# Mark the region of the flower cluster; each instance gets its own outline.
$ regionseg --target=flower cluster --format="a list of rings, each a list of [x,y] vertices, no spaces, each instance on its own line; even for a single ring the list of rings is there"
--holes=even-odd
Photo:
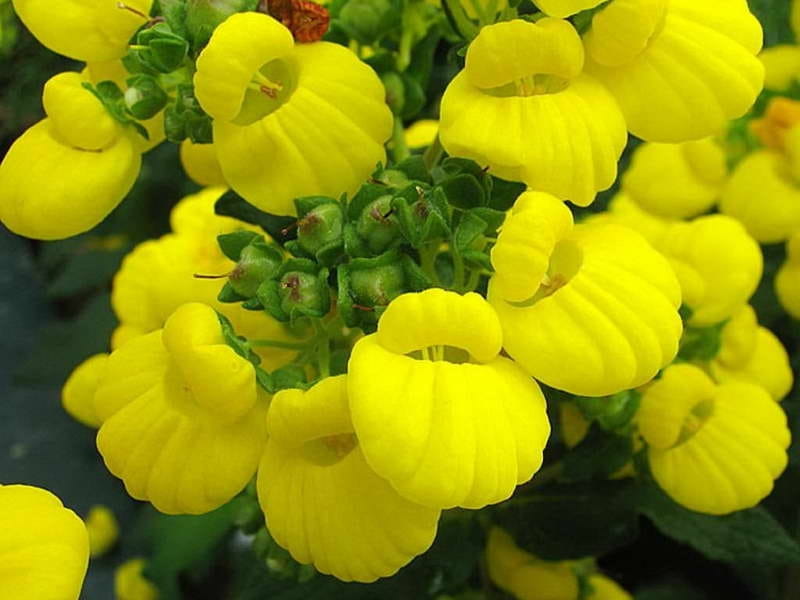
[[[759,55],[762,27],[741,0],[536,0],[526,14],[505,2],[409,2],[404,33],[391,53],[341,7],[331,6],[336,26],[322,42],[326,11],[292,2],[204,2],[203,25],[152,12],[151,2],[69,2],[57,9],[32,0],[13,0],[20,17],[43,45],[88,64],[85,71],[55,75],[43,89],[46,118],[19,138],[0,165],[0,218],[12,231],[42,240],[66,237],[96,226],[125,196],[138,175],[142,153],[164,138],[179,144],[184,169],[204,190],[181,200],[171,213],[171,234],[140,244],[126,257],[113,282],[112,305],[119,322],[107,354],[94,355],[75,370],[63,389],[63,405],[77,420],[97,429],[97,446],[109,471],[123,481],[129,494],[168,514],[203,514],[239,498],[261,507],[254,528],[302,563],[346,581],[371,582],[394,574],[433,544],[444,510],[501,508],[516,492],[527,497],[559,475],[560,458],[544,474],[545,450],[564,456],[596,430],[631,447],[623,468],[606,475],[657,485],[675,502],[695,512],[718,516],[753,507],[766,497],[787,464],[790,431],[780,402],[794,385],[787,352],[749,305],[765,271],[761,243],[788,242],[788,258],[776,278],[777,293],[789,313],[800,316],[800,104],[779,95],[754,107],[765,83],[787,89],[800,69],[794,48]],[[516,546],[511,535],[489,524],[486,553],[489,576],[498,587],[521,599],[626,599],[628,593],[597,571],[590,557],[549,563]],[[410,48],[428,33],[414,29],[440,18],[462,45],[463,62],[441,98],[440,121],[424,120],[404,134],[417,83],[409,73]],[[629,134],[639,138],[613,200],[582,211],[614,184]],[[145,587],[140,562],[124,571]],[[550,418],[560,414],[560,431],[552,436]]]

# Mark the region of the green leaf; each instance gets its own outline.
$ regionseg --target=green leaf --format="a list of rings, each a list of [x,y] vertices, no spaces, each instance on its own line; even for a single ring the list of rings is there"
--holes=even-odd
[[[730,563],[745,562],[756,565],[780,566],[800,563],[800,546],[772,516],[765,508],[757,507],[722,516],[714,516],[694,512],[680,506],[653,484],[640,488],[639,510],[650,519],[663,534],[692,547],[710,559]]]
[[[511,208],[518,197],[524,192],[526,188],[525,184],[503,180],[496,177],[492,177],[493,184],[488,206],[496,210],[505,212]]]
[[[606,479],[629,462],[633,454],[633,444],[630,437],[608,433],[598,426],[593,425],[585,438],[564,457],[564,474],[567,479],[578,481],[582,481],[594,479]]]
[[[486,231],[487,227],[487,223],[471,211],[464,213],[456,229],[454,236],[455,247],[460,252],[468,249],[470,245]]]
[[[188,34],[186,26],[186,0],[160,0],[161,12],[166,22],[174,32],[182,37],[186,38]]]
[[[479,182],[477,178],[470,174],[462,173],[447,179],[439,184],[446,196],[450,204],[458,208],[467,209],[484,206],[486,203],[486,193],[483,187]]]
[[[274,240],[280,244],[296,237],[296,230],[292,227],[296,222],[297,218],[273,215],[262,211],[250,204],[233,191],[230,190],[217,200],[215,207],[216,214],[224,216],[230,216],[245,222],[259,226],[267,232]]]
[[[219,235],[216,239],[221,250],[226,257],[235,262],[239,261],[242,250],[258,237],[263,237],[254,232],[245,230]]]

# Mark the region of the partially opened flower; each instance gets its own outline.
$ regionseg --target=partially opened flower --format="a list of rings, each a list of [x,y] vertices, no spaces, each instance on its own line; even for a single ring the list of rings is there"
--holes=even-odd
[[[550,17],[565,18],[571,16],[581,11],[593,8],[601,4],[604,0],[534,0],[534,4]]]
[[[81,86],[84,80],[79,73],[65,72],[51,78],[44,87],[43,101],[48,117],[30,128],[14,142],[0,165],[0,219],[11,231],[31,238],[49,240],[65,238],[89,230],[105,218],[127,194],[138,176],[142,159],[135,138],[139,134],[115,121],[96,97]]]
[[[678,142],[700,139],[720,132],[729,120],[742,116],[752,105],[763,87],[764,68],[756,56],[762,45],[762,31],[759,22],[750,12],[746,1],[708,0],[701,3],[690,0],[614,0],[593,17],[591,29],[584,37],[587,56],[586,71],[604,83],[619,102],[631,133],[647,141]]]
[[[666,259],[633,230],[611,224],[586,224],[573,227],[569,210],[553,197],[539,192],[527,192],[518,199],[500,234],[492,253],[495,274],[490,281],[488,299],[499,315],[503,330],[503,348],[530,374],[550,386],[580,395],[603,396],[644,384],[675,357],[682,328],[677,310],[680,304],[680,286]]]
[[[725,326],[722,332],[722,344],[718,355],[710,364],[710,373],[715,380],[721,383],[732,381],[743,381],[760,385],[777,401],[782,400],[791,390],[794,380],[788,354],[778,338],[767,328],[759,326],[753,308],[746,304]]]
[[[114,589],[117,600],[157,600],[159,596],[158,590],[153,583],[144,576],[144,570],[146,566],[146,561],[141,558],[135,558],[127,561],[118,567],[114,574]]]
[[[700,368],[687,364],[670,366],[644,395],[637,419],[640,433],[649,446],[648,454],[651,471],[658,485],[677,502],[692,510],[710,514],[720,515],[754,506],[770,493],[774,481],[785,468],[790,437],[786,416],[780,406],[760,387],[751,383],[733,382],[716,385]]]
[[[406,498],[433,508],[478,508],[508,499],[516,486],[529,480],[542,464],[542,452],[550,432],[544,398],[537,384],[514,362],[501,356],[502,331],[496,315],[489,304],[477,294],[461,295],[435,288],[419,293],[405,294],[393,300],[379,320],[377,333],[361,338],[354,347],[349,364],[348,389],[353,423],[368,464]]]
[[[85,526],[75,513],[65,508],[59,499],[43,489],[22,485],[0,485],[0,597],[18,600],[78,600],[89,560],[89,540]]]
[[[127,0],[123,3],[117,0],[60,0],[56,3],[45,0],[13,0],[14,9],[24,24],[43,45],[53,51],[79,61],[102,61],[122,58],[128,51],[129,40],[138,29],[147,23],[153,0]]]
[[[726,157],[721,147],[710,137],[699,141],[676,144],[646,143],[635,150],[630,168],[623,175],[623,190],[646,211],[658,216],[677,219],[693,217],[710,209],[716,202],[721,193],[727,176]]]
[[[439,511],[416,504],[400,496],[387,481],[375,474],[365,460],[360,442],[354,431],[348,404],[346,375],[323,379],[308,391],[284,390],[274,396],[267,419],[269,438],[259,470],[258,483],[259,497],[271,536],[301,563],[312,564],[320,571],[346,581],[371,582],[381,577],[388,577],[429,548],[436,534]]]
[[[699,327],[713,325],[730,317],[746,304],[758,286],[763,270],[763,259],[760,247],[739,222],[725,215],[713,215],[699,218],[687,223],[681,222],[672,225],[659,247],[668,258],[680,281],[684,304],[692,310],[689,323]]]
[[[787,259],[781,267],[778,272],[775,279],[775,287],[778,298],[785,309],[796,319],[800,319],[800,230],[791,238],[787,244]]]
[[[255,473],[266,437],[264,422],[268,402],[257,387],[253,365],[238,355],[225,342],[218,316],[209,306],[187,303],[174,312],[162,329],[127,342],[109,357],[105,376],[95,394],[95,409],[103,424],[97,436],[97,445],[110,471],[124,481],[128,493],[134,498],[151,502],[158,510],[170,514],[209,512],[227,502],[243,488]]]
[[[385,101],[385,90],[376,74],[347,48],[326,42],[295,45],[290,31],[273,18],[264,14],[248,12],[233,14],[215,30],[208,45],[197,60],[197,72],[194,79],[197,97],[204,110],[214,118],[214,142],[224,178],[234,190],[261,209],[276,214],[295,214],[294,199],[301,196],[322,195],[337,197],[344,193],[353,194],[385,156],[383,144],[392,132],[392,115]]]
[[[465,69],[453,79],[442,98],[440,130],[441,142],[450,155],[473,159],[500,178],[524,182],[530,186],[583,206],[590,205],[598,191],[609,188],[617,176],[617,162],[627,141],[624,121],[616,103],[604,87],[583,72],[584,53],[578,34],[569,22],[545,17],[535,23],[519,20],[494,24],[483,28],[468,49]]]

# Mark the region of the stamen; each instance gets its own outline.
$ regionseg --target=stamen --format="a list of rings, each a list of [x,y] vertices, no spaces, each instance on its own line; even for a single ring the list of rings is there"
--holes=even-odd
[[[126,10],[140,17],[149,23],[150,20],[150,16],[135,8],[127,5],[123,2],[119,1],[116,6],[120,9]]]
[[[259,72],[256,72],[253,79],[250,83],[248,87],[273,99],[277,98],[278,93],[284,89],[282,83],[274,82]]]

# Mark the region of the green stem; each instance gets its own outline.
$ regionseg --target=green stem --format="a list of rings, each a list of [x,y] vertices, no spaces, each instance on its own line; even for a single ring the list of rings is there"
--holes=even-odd
[[[438,165],[444,155],[444,149],[441,143],[438,133],[432,144],[428,147],[423,156],[424,163],[428,170],[429,170]]]
[[[250,345],[256,347],[272,347],[285,349],[302,351],[308,348],[309,344],[308,342],[304,343],[299,343],[287,342],[276,340],[263,339],[259,340],[249,340]]]
[[[330,338],[323,323],[315,321],[315,327],[317,334],[318,343],[317,348],[317,359],[320,378],[326,378],[330,376]]]
[[[391,144],[393,158],[396,165],[410,156],[410,151],[406,142],[405,131],[402,120],[399,116],[395,116],[394,127]]]
[[[436,286],[441,285],[435,265],[435,261],[438,254],[438,242],[437,244],[425,246],[419,249],[421,268]]]
[[[465,267],[463,258],[457,249],[453,248],[452,252],[454,271],[453,276],[452,289],[460,293],[463,289],[465,280]]]

